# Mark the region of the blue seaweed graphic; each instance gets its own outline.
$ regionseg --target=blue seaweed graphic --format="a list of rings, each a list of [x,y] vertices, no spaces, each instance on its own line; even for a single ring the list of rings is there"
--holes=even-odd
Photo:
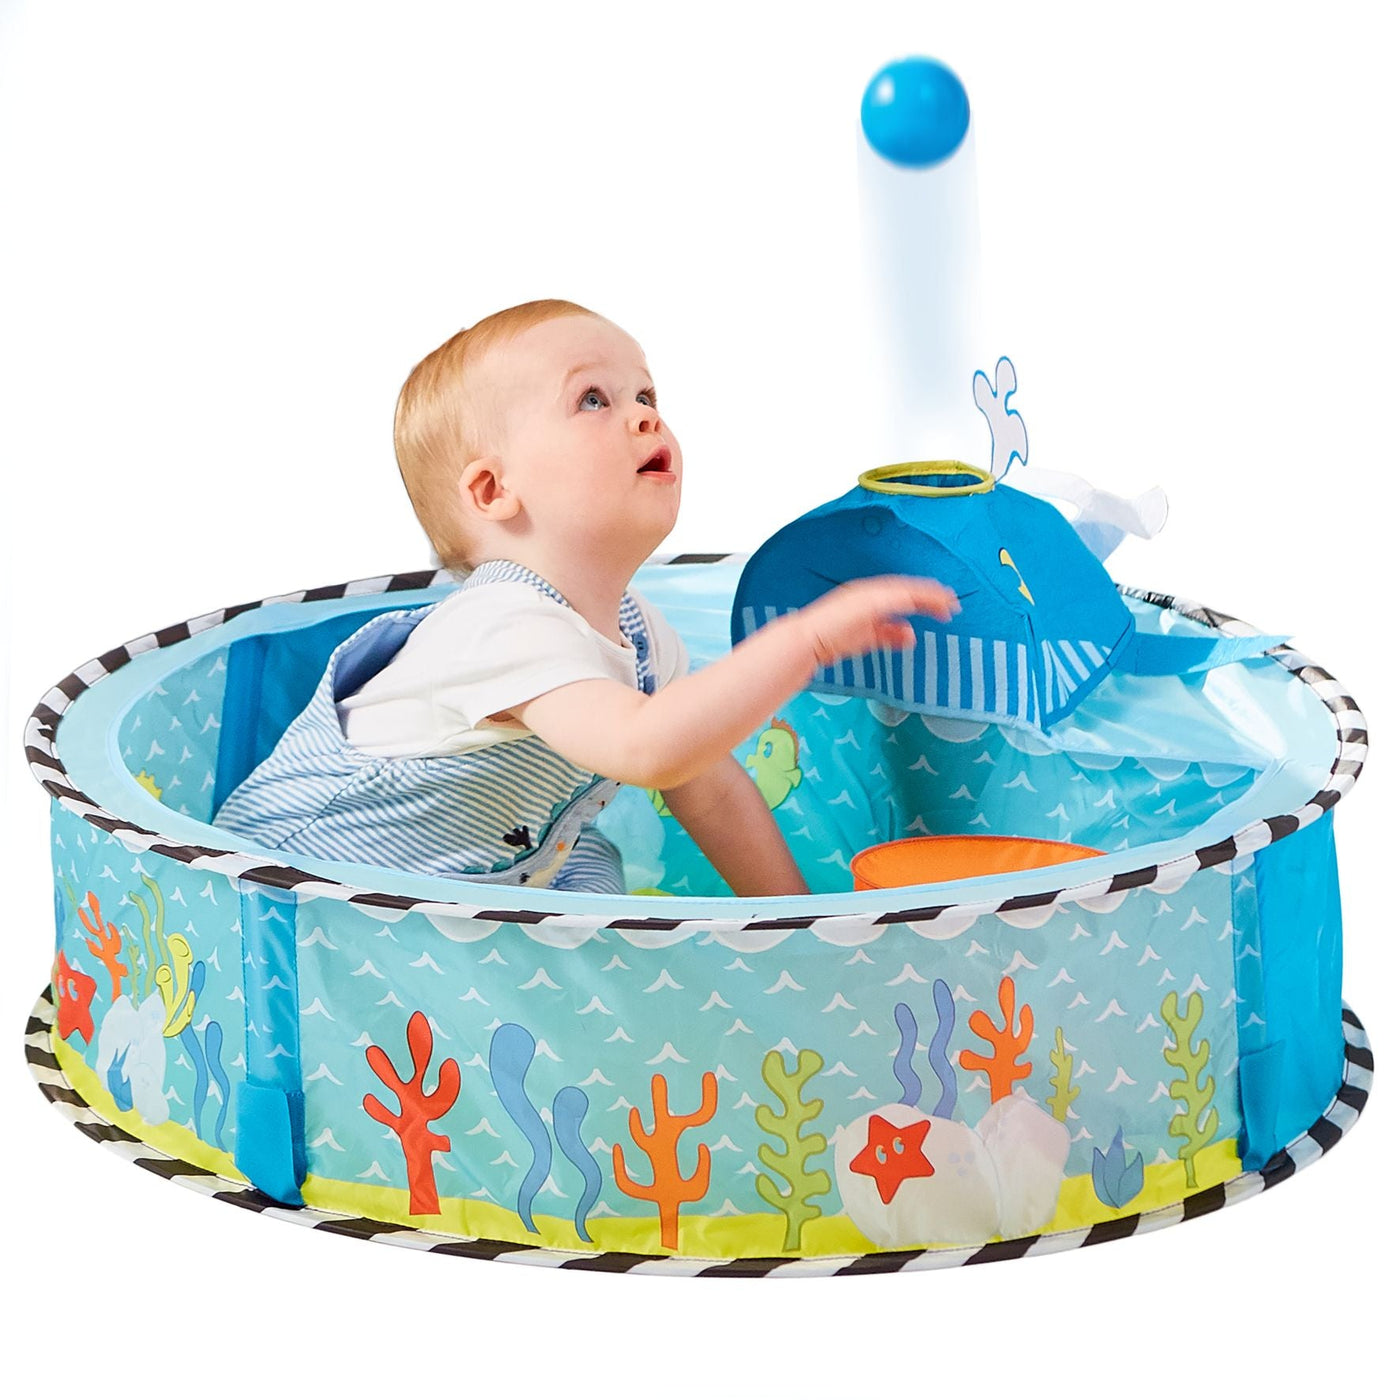
[[[209,1077],[203,1048],[192,1025],[187,1023],[180,1033],[180,1042],[191,1059],[196,1077],[193,1093],[192,1120],[197,1137],[203,1138],[202,1113],[207,1094]],[[205,982],[205,963],[200,959],[190,971],[189,988],[197,1000]]]
[[[553,1102],[552,1112],[555,1135],[562,1153],[582,1175],[584,1186],[575,1210],[574,1219],[577,1232],[583,1241],[593,1243],[586,1227],[587,1214],[597,1200],[603,1183],[601,1170],[583,1143],[581,1127],[589,1105],[588,1097],[581,1088],[570,1085],[560,1089]]]
[[[221,1054],[223,1042],[223,1032],[219,1022],[211,1021],[206,1028],[204,1044],[206,1065],[220,1092],[220,1107],[213,1130],[213,1141],[220,1150],[226,1150],[223,1141],[223,1132],[229,1109],[231,1095],[229,1081],[221,1063]]]
[[[203,1139],[202,1114],[208,1091],[209,1077],[203,1048],[196,1033],[191,1026],[187,1025],[181,1031],[179,1037],[182,1046],[191,1059],[195,1073],[192,1108],[192,1123],[197,1136]]]
[[[538,1233],[531,1210],[534,1199],[548,1175],[552,1158],[552,1149],[549,1134],[538,1111],[529,1099],[524,1086],[525,1075],[535,1055],[535,1038],[525,1028],[515,1023],[503,1023],[493,1035],[488,1054],[489,1071],[500,1103],[525,1137],[534,1154],[518,1197],[517,1212],[528,1231]]]
[[[903,1095],[899,1102],[908,1106],[917,1106],[922,1092],[922,1083],[912,1066],[917,1038],[917,1023],[913,1011],[906,1003],[900,1002],[894,1006],[894,1018],[900,1034],[900,1044],[895,1056],[893,1068],[895,1076],[903,1091]]]
[[[930,1042],[928,1053],[929,1062],[942,1087],[942,1094],[931,1116],[951,1119],[957,1096],[957,1086],[953,1068],[948,1058],[948,1046],[955,1026],[956,1018],[953,996],[945,980],[936,979],[931,989],[937,1018],[937,1029]]]
[[[1095,1192],[1101,1202],[1115,1209],[1121,1209],[1132,1201],[1143,1189],[1144,1165],[1142,1153],[1138,1153],[1131,1163],[1127,1162],[1123,1141],[1123,1133],[1120,1126],[1107,1153],[1095,1148],[1093,1153],[1092,1180]]]

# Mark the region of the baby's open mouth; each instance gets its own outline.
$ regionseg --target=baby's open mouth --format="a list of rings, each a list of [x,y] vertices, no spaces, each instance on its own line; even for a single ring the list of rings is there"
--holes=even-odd
[[[668,447],[663,445],[642,467],[638,469],[638,474],[650,472],[668,472],[670,468],[671,455]]]

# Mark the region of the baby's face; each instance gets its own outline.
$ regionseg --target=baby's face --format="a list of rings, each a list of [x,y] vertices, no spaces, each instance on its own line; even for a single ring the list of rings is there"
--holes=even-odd
[[[640,346],[618,327],[593,316],[575,315],[549,321],[521,333],[496,351],[491,367],[501,430],[498,454],[505,488],[516,493],[533,529],[545,540],[573,549],[602,548],[653,551],[674,527],[680,500],[682,465],[680,445],[657,411],[655,387]]]

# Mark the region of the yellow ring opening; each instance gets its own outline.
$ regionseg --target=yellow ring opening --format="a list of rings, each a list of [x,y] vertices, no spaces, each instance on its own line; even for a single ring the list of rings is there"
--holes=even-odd
[[[989,492],[993,489],[995,482],[990,472],[953,460],[907,462],[883,466],[861,473],[858,479],[860,485],[868,490],[891,494],[907,494],[933,496],[956,496]],[[932,477],[971,476],[977,479],[972,484],[950,485],[923,484],[889,480],[909,476],[928,476]]]

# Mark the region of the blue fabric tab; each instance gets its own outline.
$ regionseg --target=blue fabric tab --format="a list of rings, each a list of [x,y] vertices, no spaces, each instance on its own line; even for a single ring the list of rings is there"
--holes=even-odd
[[[301,1206],[304,1202],[299,1187],[305,1176],[304,1149],[304,1100],[301,1094],[289,1095],[278,1089],[249,1081],[240,1085],[237,1096],[235,1165],[260,1192],[284,1204]],[[299,1148],[303,1159],[298,1166]]]
[[[297,901],[293,893],[247,884],[240,889],[245,1027],[245,1079],[238,1096],[235,1164],[261,1191],[286,1203],[301,1204],[299,1186],[306,1173],[295,933]]]

